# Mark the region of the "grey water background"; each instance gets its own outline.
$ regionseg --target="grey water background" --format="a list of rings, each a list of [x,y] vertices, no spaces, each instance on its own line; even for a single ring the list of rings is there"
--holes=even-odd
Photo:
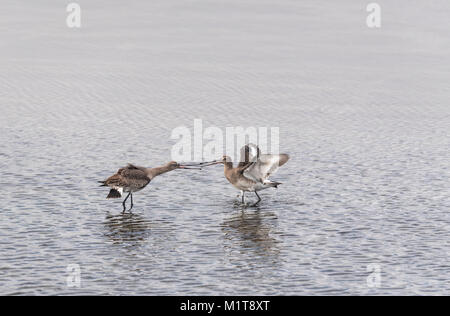
[[[449,1],[376,1],[382,6],[382,28],[370,29],[365,25],[367,1],[91,1],[81,0],[82,29],[71,29],[66,26],[65,2],[55,1],[3,0],[0,5],[0,186],[2,190],[0,208],[0,295],[146,294],[241,295],[450,294],[450,219],[449,174],[450,78]],[[203,119],[204,126],[280,127],[280,149],[293,157],[273,178],[284,183],[278,190],[263,191],[261,207],[244,209],[238,204],[237,191],[225,180],[221,166],[201,171],[175,171],[156,179],[148,188],[136,194],[133,215],[122,215],[120,200],[105,200],[107,191],[96,184],[129,162],[154,167],[171,160],[172,130],[180,126],[192,127],[195,118]],[[68,266],[77,263],[81,270],[81,288],[67,287]],[[380,267],[381,286],[370,288],[371,267]]]

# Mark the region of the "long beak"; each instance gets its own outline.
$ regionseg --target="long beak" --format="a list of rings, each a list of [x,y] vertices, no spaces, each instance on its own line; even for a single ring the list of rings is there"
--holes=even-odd
[[[218,164],[222,163],[222,161],[221,161],[216,160],[207,162],[191,163],[183,163],[182,166],[186,167],[196,167],[201,169],[201,168]]]
[[[215,161],[205,162],[200,163],[201,168],[202,167],[205,167],[219,164],[223,163],[222,161],[214,160]]]
[[[203,168],[199,167],[192,165],[193,166],[189,165],[190,166],[183,165],[179,165],[178,168],[181,169],[186,169],[199,170],[203,170],[201,169]]]

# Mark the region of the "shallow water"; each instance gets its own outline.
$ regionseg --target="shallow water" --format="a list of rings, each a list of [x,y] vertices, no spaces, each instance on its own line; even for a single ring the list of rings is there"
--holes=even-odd
[[[348,0],[333,4],[328,1],[171,1],[127,1],[78,1],[82,8],[82,29],[76,30],[65,27],[66,9],[56,1],[27,2],[3,0],[0,12],[0,155],[2,198],[0,216],[0,294],[117,294],[270,295],[327,294],[450,294],[450,203],[449,178],[450,74],[447,1],[401,3],[378,0],[383,9],[383,28],[375,30],[365,27],[365,6]],[[280,127],[280,149],[293,157],[273,178],[284,183],[279,189],[261,192],[263,201],[258,208],[241,208],[236,190],[227,183],[219,166],[200,171],[175,171],[155,179],[148,188],[136,194],[133,214],[122,215],[120,201],[105,200],[107,191],[96,184],[129,162],[152,167],[171,160],[172,130],[180,125],[192,128],[195,118],[203,119],[205,127],[249,126]],[[80,265],[81,287],[68,287],[68,265]],[[380,268],[380,283],[371,283],[372,267]]]

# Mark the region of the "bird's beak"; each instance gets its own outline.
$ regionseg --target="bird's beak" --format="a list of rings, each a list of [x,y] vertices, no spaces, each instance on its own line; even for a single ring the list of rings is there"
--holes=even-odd
[[[190,169],[197,170],[201,170],[203,169],[199,166],[191,165],[179,165],[178,168],[181,169]]]
[[[220,160],[213,160],[215,161],[205,162],[200,163],[198,164],[202,167],[205,167],[215,165],[224,163]]]
[[[180,165],[181,167],[182,165],[183,169],[201,169],[204,167],[210,166],[223,163],[221,162],[223,161],[215,160],[214,161],[195,163],[184,163]]]

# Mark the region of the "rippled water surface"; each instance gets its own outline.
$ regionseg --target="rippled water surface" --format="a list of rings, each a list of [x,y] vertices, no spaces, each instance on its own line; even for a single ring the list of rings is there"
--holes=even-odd
[[[2,191],[0,218],[0,294],[94,294],[145,295],[206,294],[216,295],[369,294],[450,294],[450,201],[449,190],[450,104],[449,1],[434,1],[430,4],[419,1],[378,1],[384,10],[381,29],[367,29],[365,4],[349,1],[217,1],[78,1],[82,8],[82,29],[70,29],[65,25],[66,9],[59,1],[2,1],[0,13],[0,184]],[[122,215],[120,200],[105,200],[107,191],[96,184],[128,162],[154,167],[171,160],[172,130],[180,125],[192,129],[194,118],[203,119],[204,126],[280,127],[280,149],[293,157],[273,178],[284,183],[279,189],[261,192],[263,201],[258,208],[241,208],[236,190],[228,184],[219,166],[200,171],[174,171],[154,180],[148,188],[136,194],[133,214]],[[81,268],[81,287],[67,287],[68,266],[76,264]],[[372,278],[379,268],[381,279]]]

